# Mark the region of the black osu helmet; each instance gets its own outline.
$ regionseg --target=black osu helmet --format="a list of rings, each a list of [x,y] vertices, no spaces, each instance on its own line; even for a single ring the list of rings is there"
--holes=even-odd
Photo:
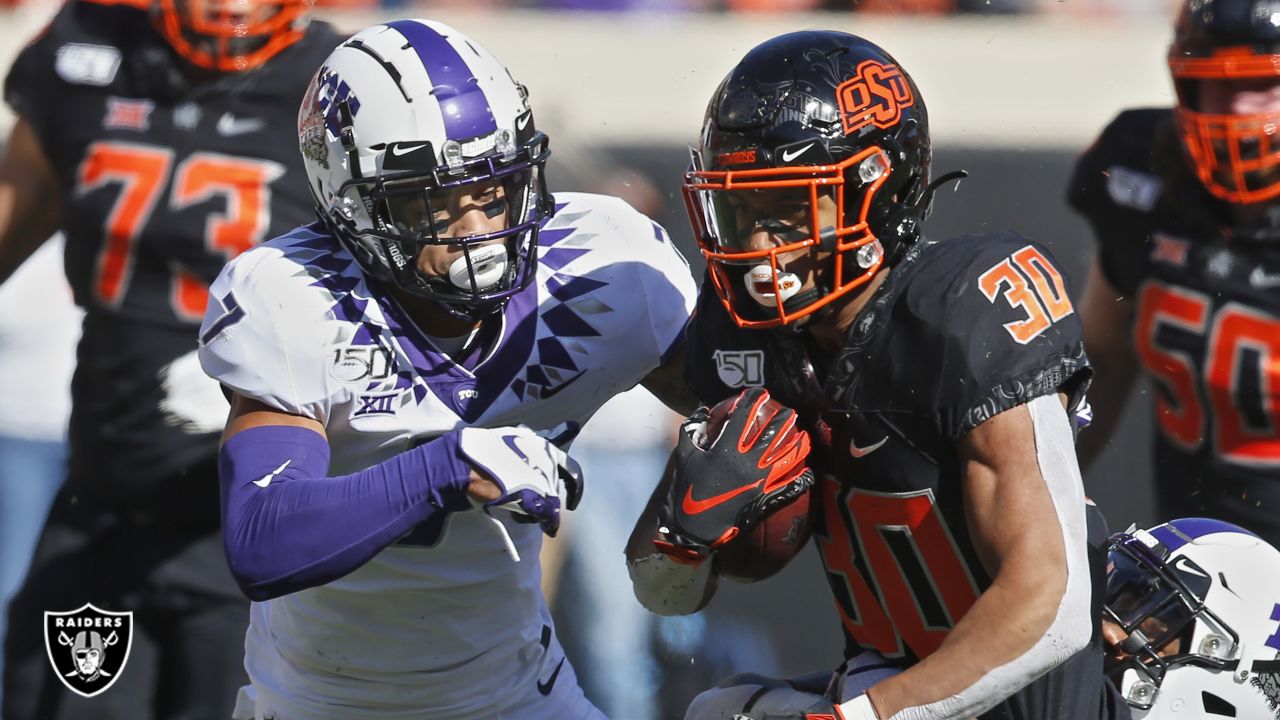
[[[1280,195],[1280,113],[1226,114],[1207,112],[1202,103],[1205,82],[1272,78],[1280,83],[1280,4],[1270,0],[1187,0],[1176,22],[1174,39],[1167,58],[1179,101],[1175,113],[1184,148],[1199,180],[1214,196],[1233,204],[1264,202]]]
[[[684,194],[693,227],[719,297],[739,326],[753,328],[776,327],[814,313],[869,281],[885,262],[893,263],[919,235],[919,225],[928,211],[931,150],[925,102],[910,76],[880,47],[858,36],[836,31],[803,31],[774,37],[749,51],[717,89],[708,108],[699,147],[692,149],[692,166],[685,176]],[[814,269],[819,287],[802,291],[805,264]],[[782,258],[803,249],[803,261]]]

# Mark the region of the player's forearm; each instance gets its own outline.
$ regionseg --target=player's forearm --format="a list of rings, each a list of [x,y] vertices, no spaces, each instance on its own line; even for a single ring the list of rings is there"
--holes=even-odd
[[[659,527],[657,505],[661,500],[660,491],[656,490],[639,517],[625,548],[626,561],[635,596],[642,606],[654,613],[665,616],[689,615],[702,609],[713,597],[718,585],[718,578],[712,571],[712,562],[708,559],[698,563],[683,561],[660,551],[654,543]],[[670,472],[670,460],[664,477]]]
[[[690,615],[705,607],[713,595],[718,584],[718,578],[711,570],[712,563],[708,560],[694,564],[681,562],[655,549],[651,553],[643,554],[628,560],[628,568],[637,600],[647,609],[656,614],[666,616]]]
[[[241,431],[224,442],[220,455],[224,543],[231,570],[246,597],[259,601],[327,583],[358,568],[391,543],[434,514],[471,507],[465,491],[472,478],[470,466],[458,457],[456,435],[452,433],[397,455],[357,473],[339,477],[328,477],[329,449],[323,437],[313,431],[297,427],[265,426]]]
[[[868,693],[882,720],[949,720],[978,715],[1086,646],[1090,635],[1087,576],[1079,586],[1085,591],[1074,598],[1066,597],[1067,578],[1061,573],[1049,573],[1030,571],[1011,572],[997,578],[932,655],[901,674],[876,684]],[[1035,559],[1030,557],[1023,565],[1035,565]]]
[[[873,687],[869,693],[883,720],[956,720],[978,716],[1087,645],[1093,626],[1085,505],[1070,423],[1057,396],[1044,396],[989,420],[966,439],[966,511],[971,534],[992,582],[933,654],[901,675]],[[1034,464],[1018,451],[1001,458],[1003,449],[1034,446]]]

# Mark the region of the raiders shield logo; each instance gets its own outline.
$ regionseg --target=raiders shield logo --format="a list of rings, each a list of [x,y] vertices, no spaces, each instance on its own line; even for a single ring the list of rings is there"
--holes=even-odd
[[[67,612],[44,612],[44,628],[47,653],[55,673],[70,690],[84,697],[93,697],[103,692],[113,685],[124,668],[130,654],[133,625],[133,612],[105,612],[89,603],[76,610]]]

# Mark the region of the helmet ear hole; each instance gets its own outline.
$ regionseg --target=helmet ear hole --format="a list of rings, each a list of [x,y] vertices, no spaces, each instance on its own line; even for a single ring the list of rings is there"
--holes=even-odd
[[[1233,718],[1237,717],[1236,707],[1231,703],[1224,699],[1208,691],[1201,691],[1201,697],[1203,710],[1206,715],[1217,717],[1222,717]]]

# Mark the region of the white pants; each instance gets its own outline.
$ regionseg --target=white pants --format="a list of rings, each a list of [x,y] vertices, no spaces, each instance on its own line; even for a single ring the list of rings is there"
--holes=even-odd
[[[531,684],[523,689],[522,697],[514,698],[510,695],[518,689],[510,685],[500,690],[495,687],[495,695],[500,696],[505,707],[517,709],[511,712],[497,711],[483,715],[494,720],[609,720],[585,698],[571,665],[566,660],[548,694],[544,696]],[[300,711],[284,706],[283,701],[268,701],[259,694],[251,684],[240,688],[231,720],[311,720],[305,711]],[[407,720],[429,720],[430,710],[417,713],[396,714],[395,717]],[[362,717],[358,709],[347,713],[337,710],[338,716]]]
[[[901,668],[874,651],[865,651],[830,673],[822,673],[784,680],[748,674],[734,676],[717,686],[698,695],[687,709],[684,720],[732,720],[735,715],[749,710],[756,712],[800,712],[825,699],[838,704],[864,694],[872,685],[901,672]]]

